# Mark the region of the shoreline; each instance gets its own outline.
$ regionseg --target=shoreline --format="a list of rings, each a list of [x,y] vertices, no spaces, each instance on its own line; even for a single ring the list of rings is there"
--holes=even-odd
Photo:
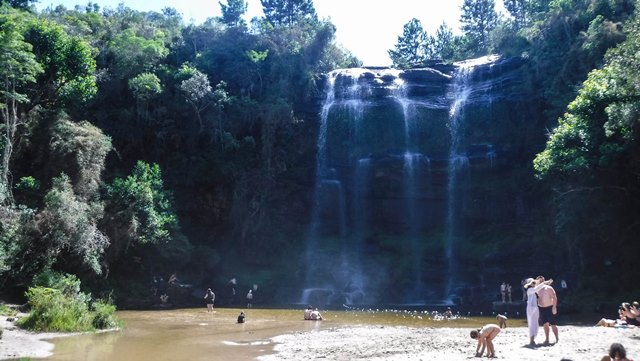
[[[469,337],[470,328],[423,328],[372,326],[343,326],[314,332],[297,332],[272,338],[274,354],[259,357],[258,361],[271,361],[313,359],[320,357],[324,360],[345,360],[349,359],[403,361],[426,360],[464,360],[475,359],[476,341]],[[503,329],[494,341],[497,359],[534,361],[547,360],[598,360],[607,353],[611,343],[618,342],[624,344],[629,359],[640,359],[640,328],[619,329],[607,327],[585,326],[559,326],[559,342],[544,346],[539,344],[533,347],[528,345],[528,328],[520,326]],[[544,339],[544,334],[541,329],[535,341],[541,343]],[[555,338],[551,335],[552,343]]]
[[[252,317],[241,333],[236,333],[233,325],[226,325],[232,333],[221,330],[222,339],[235,342],[225,346],[221,344],[213,347],[232,347],[233,360],[249,360],[270,361],[310,359],[345,360],[349,359],[403,361],[442,359],[451,360],[465,360],[474,359],[476,341],[469,338],[469,331],[475,327],[440,326],[411,324],[399,325],[367,322],[363,323],[357,318],[330,317],[327,321],[302,321],[303,328],[296,327],[296,323],[277,321],[278,327],[261,328],[272,323],[273,319],[264,315],[258,318]],[[598,360],[606,354],[611,343],[618,342],[625,346],[630,359],[640,359],[640,328],[617,328],[571,325],[559,326],[560,342],[547,346],[528,347],[528,330],[521,320],[515,320],[495,338],[496,356],[501,359],[530,361],[549,360],[560,361],[563,357],[572,360]],[[4,330],[0,345],[0,360],[23,358],[56,358],[56,350],[60,344],[52,339],[78,336],[84,338],[86,333],[36,333],[19,329],[3,315],[0,324]],[[200,314],[194,314],[194,327],[203,328]],[[545,337],[541,329],[535,341],[542,342]],[[202,340],[211,346],[211,341]],[[73,339],[64,342],[76,343]],[[235,310],[227,313],[235,315]]]
[[[48,357],[53,355],[54,344],[45,340],[58,337],[72,336],[77,334],[41,333],[29,332],[16,326],[14,322],[7,320],[7,316],[0,316],[0,326],[3,330],[0,340],[0,360],[16,358],[25,358],[29,357],[40,358]],[[27,315],[20,313],[14,317],[23,317]]]

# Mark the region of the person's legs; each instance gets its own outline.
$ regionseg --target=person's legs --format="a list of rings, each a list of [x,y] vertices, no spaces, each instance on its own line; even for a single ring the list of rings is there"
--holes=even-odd
[[[487,356],[490,357],[494,357],[495,355],[495,351],[493,343],[493,339],[500,333],[500,329],[494,329],[487,337],[486,339],[487,343]]]
[[[559,333],[558,331],[558,327],[555,325],[551,325],[552,330],[555,336],[556,342],[556,344],[559,340],[558,333]]]
[[[549,343],[549,325],[548,323],[544,323],[543,327],[545,336],[545,343]]]
[[[530,340],[530,345],[536,345],[534,340],[538,333],[539,325],[539,311],[537,307],[533,308],[534,307],[527,307],[527,318]]]

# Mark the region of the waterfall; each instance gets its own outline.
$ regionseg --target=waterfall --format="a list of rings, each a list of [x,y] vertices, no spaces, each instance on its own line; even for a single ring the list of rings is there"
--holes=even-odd
[[[393,92],[402,109],[404,129],[403,179],[406,227],[407,235],[410,239],[411,247],[414,251],[411,256],[411,260],[413,268],[414,285],[412,293],[409,297],[408,301],[414,303],[420,303],[424,302],[424,289],[422,259],[423,255],[421,251],[421,241],[419,231],[422,224],[422,220],[418,213],[417,185],[416,173],[419,172],[424,156],[421,154],[412,152],[414,139],[412,139],[415,118],[412,114],[411,110],[416,104],[407,97],[407,88],[405,82],[396,78],[397,89]]]
[[[316,182],[313,199],[311,221],[310,231],[307,237],[306,252],[306,268],[305,283],[307,286],[315,282],[312,275],[315,271],[315,254],[319,235],[320,221],[320,206],[321,200],[322,180],[328,171],[327,167],[326,144],[328,121],[329,112],[335,101],[335,82],[337,73],[333,72],[328,74],[327,79],[325,92],[326,96],[320,114],[320,123],[317,142],[318,146],[318,150],[316,156]],[[300,303],[308,304],[311,291],[307,289],[302,292]]]
[[[336,70],[327,75],[325,95],[319,115],[315,183],[304,267],[304,288],[300,297],[300,303],[345,304],[373,304],[380,302],[399,304],[421,304],[451,301],[464,282],[466,275],[457,265],[457,239],[462,237],[461,206],[461,171],[482,161],[492,165],[496,154],[492,146],[481,137],[470,147],[470,140],[465,138],[463,114],[470,101],[479,104],[478,79],[484,72],[473,78],[477,64],[492,61],[488,58],[484,60],[403,71],[377,68]]]
[[[354,292],[361,294],[362,274],[359,265],[360,259],[352,254],[358,254],[358,247],[354,250],[348,242],[348,208],[344,174],[339,170],[333,168],[328,157],[329,151],[327,143],[330,129],[328,118],[332,110],[337,107],[346,110],[352,120],[350,135],[356,142],[359,136],[359,122],[362,118],[364,106],[362,100],[370,90],[358,82],[361,69],[350,69],[331,72],[327,77],[324,102],[320,114],[320,124],[317,143],[316,185],[315,186],[311,228],[307,239],[305,288],[302,293],[300,303],[308,303],[313,300],[325,303],[330,303],[340,299],[348,302],[354,299]],[[338,259],[323,252],[318,242],[322,232],[327,230],[328,225],[322,221],[321,212],[325,207],[337,220],[337,237],[343,241]],[[368,174],[366,159],[358,164],[353,183],[356,190],[354,203],[363,208]],[[359,237],[364,237],[367,219],[362,209],[357,220]],[[336,81],[343,83],[337,91]],[[343,285],[343,292],[337,291]],[[330,274],[332,279],[327,279]]]
[[[458,229],[457,221],[459,217],[459,200],[457,194],[458,177],[460,170],[468,168],[469,160],[465,154],[461,154],[462,133],[461,124],[464,118],[464,108],[473,90],[470,83],[473,72],[476,66],[486,64],[497,60],[493,55],[468,61],[457,63],[458,67],[454,74],[451,92],[452,101],[449,112],[449,122],[450,142],[448,162],[447,197],[446,233],[445,246],[445,255],[448,270],[444,293],[445,300],[451,301],[458,279],[458,264],[456,258],[456,240]],[[496,154],[492,151],[487,153],[487,158],[492,162]]]

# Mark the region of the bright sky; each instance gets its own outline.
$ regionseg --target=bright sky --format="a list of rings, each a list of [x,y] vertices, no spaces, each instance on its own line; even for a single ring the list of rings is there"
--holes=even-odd
[[[336,40],[363,61],[364,65],[377,66],[384,66],[392,64],[386,51],[393,48],[406,23],[415,17],[420,20],[424,28],[430,35],[434,35],[438,26],[444,21],[453,29],[454,33],[458,33],[460,10],[463,0],[314,0],[315,9],[320,18],[330,18],[331,22],[337,27]],[[199,23],[209,17],[221,15],[219,0],[124,0],[125,5],[133,9],[143,11],[159,11],[165,7],[172,7],[182,14],[185,21]],[[37,5],[39,9],[61,4],[68,8],[73,8],[77,5],[86,5],[89,0],[41,0]],[[262,8],[259,0],[248,0],[247,21],[255,16],[262,16]],[[123,0],[92,0],[102,7],[115,7]]]

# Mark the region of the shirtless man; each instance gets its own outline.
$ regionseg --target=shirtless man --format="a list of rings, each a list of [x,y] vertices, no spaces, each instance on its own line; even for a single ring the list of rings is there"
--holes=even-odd
[[[538,297],[539,319],[539,324],[543,327],[545,335],[545,340],[544,344],[549,344],[549,327],[551,327],[556,339],[556,344],[558,341],[558,331],[556,318],[557,314],[557,296],[555,290],[549,285],[544,284],[537,292]],[[544,276],[538,276],[537,280],[541,283],[545,281]]]

